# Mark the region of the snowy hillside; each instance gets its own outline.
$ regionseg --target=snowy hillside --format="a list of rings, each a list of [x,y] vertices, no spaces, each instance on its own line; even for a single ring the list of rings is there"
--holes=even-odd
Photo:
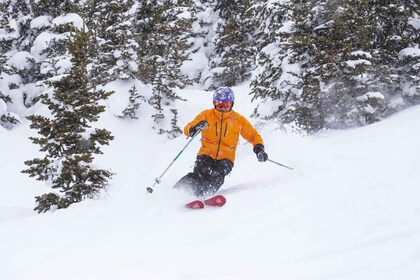
[[[99,279],[219,280],[272,279],[302,280],[306,279],[345,280],[417,280],[420,274],[420,149],[420,106],[402,112],[382,122],[361,128],[343,131],[329,131],[314,137],[304,137],[275,130],[273,125],[267,124],[260,127],[269,158],[295,168],[289,170],[268,162],[262,164],[257,161],[250,145],[241,140],[234,169],[219,192],[225,195],[228,201],[224,208],[196,210],[184,209],[182,205],[192,199],[191,195],[171,189],[172,185],[192,168],[199,145],[198,139],[191,144],[157,185],[153,194],[146,194],[145,188],[152,185],[154,179],[160,175],[187,142],[183,136],[171,141],[157,136],[149,128],[150,124],[143,121],[125,122],[108,114],[103,116],[100,125],[112,131],[116,138],[96,162],[101,167],[111,168],[117,173],[106,195],[99,200],[86,200],[67,209],[39,215],[32,211],[35,204],[34,196],[50,191],[47,186],[20,173],[24,166],[23,161],[35,157],[38,149],[26,138],[34,133],[25,122],[13,131],[0,130],[1,163],[0,178],[0,279],[14,280]],[[211,94],[190,89],[185,91],[189,103],[181,103],[179,112],[181,127],[198,113],[211,105]],[[248,117],[251,112],[247,85],[234,88],[237,96],[234,109]]]

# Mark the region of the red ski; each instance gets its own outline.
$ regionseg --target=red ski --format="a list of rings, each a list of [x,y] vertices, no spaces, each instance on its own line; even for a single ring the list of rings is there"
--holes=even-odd
[[[189,203],[185,204],[185,207],[192,209],[200,209],[204,208],[204,203],[200,200],[197,200],[193,201]]]
[[[199,200],[195,200],[186,204],[185,203],[185,207],[192,209],[201,209],[205,207],[205,205],[210,206],[222,207],[226,202],[226,198],[224,196],[220,195],[217,195],[203,201]]]
[[[210,198],[204,201],[204,204],[209,206],[213,206],[222,207],[226,202],[226,198],[222,195],[217,195],[215,196]]]

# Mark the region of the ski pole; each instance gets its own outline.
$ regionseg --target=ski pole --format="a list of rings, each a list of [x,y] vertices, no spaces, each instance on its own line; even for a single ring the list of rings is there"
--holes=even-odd
[[[290,167],[282,164],[278,162],[268,159],[266,160],[269,161],[273,163],[289,169],[292,170],[294,169]]]
[[[268,161],[281,166],[287,168],[291,170],[292,170],[294,169],[290,167],[282,164],[278,162],[268,159],[266,160]],[[263,157],[262,153],[260,157],[260,154],[258,154],[258,158]]]
[[[201,131],[203,129],[199,129],[191,138],[188,142],[183,148],[177,155],[169,165],[159,177],[155,179],[155,181],[152,187],[147,187],[146,189],[148,193],[153,193],[153,187],[161,182],[161,179],[164,175],[177,159],[189,145],[193,140]]]

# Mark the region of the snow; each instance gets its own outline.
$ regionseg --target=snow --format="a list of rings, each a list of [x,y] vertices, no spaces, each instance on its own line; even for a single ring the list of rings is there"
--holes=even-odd
[[[59,41],[60,40],[66,40],[67,37],[64,35],[58,35],[53,33],[47,32],[42,32],[34,41],[33,45],[31,48],[31,53],[35,55],[41,55],[42,52],[48,48],[49,48],[52,41],[55,40]]]
[[[19,32],[16,30],[20,30],[18,28],[18,24],[15,19],[10,19],[8,25],[9,23],[10,30],[11,28],[10,33],[4,28],[0,28],[0,39],[2,40],[6,40],[19,37]]]
[[[31,21],[31,26],[41,28],[45,26],[51,25],[55,27],[68,24],[74,26],[75,28],[82,29],[83,27],[83,19],[77,14],[70,13],[68,14],[62,15],[52,19],[51,23],[49,22],[51,19],[50,17],[39,17]],[[41,32],[34,41],[31,50],[31,54],[36,55],[40,55],[44,50],[48,48],[53,40],[59,41],[61,40],[65,40],[69,37],[67,33],[57,34],[49,32]],[[87,30],[86,26],[84,30]],[[66,67],[65,65],[61,67]]]
[[[359,101],[368,101],[369,98],[376,99],[385,99],[385,98],[381,92],[367,92],[367,93],[363,95],[356,98]]]
[[[278,32],[289,33],[291,34],[293,29],[294,23],[291,21],[285,21],[282,26],[278,29]]]
[[[200,13],[198,13],[197,18],[204,24],[211,24],[214,14],[213,10],[210,8],[206,8],[206,10],[204,12]]]
[[[5,114],[3,113],[7,112],[7,106],[5,102],[1,99],[0,100],[0,114]]]
[[[418,57],[420,56],[420,49],[418,48],[413,48],[409,47],[411,48],[406,48],[400,51],[398,55],[399,59],[401,60],[407,57],[407,56]]]
[[[119,80],[120,81],[114,81],[107,84],[104,90],[108,91],[112,91],[114,92],[109,98],[107,102],[107,110],[116,116],[121,115],[124,110],[129,104],[129,97],[130,93],[129,92],[133,85],[135,85],[137,90],[140,95],[146,96],[146,92],[148,95],[152,90],[150,86],[147,86],[133,80],[127,80],[123,81]],[[142,118],[141,112],[138,113]],[[143,108],[139,109],[143,111]]]
[[[97,125],[111,130],[115,138],[111,145],[103,148],[104,155],[96,158],[95,165],[111,169],[117,173],[108,191],[100,199],[83,201],[64,210],[39,214],[33,212],[34,196],[51,191],[47,185],[19,172],[25,168],[23,162],[40,154],[27,137],[37,135],[26,120],[13,131],[0,130],[1,153],[0,162],[0,228],[2,279],[29,279],[33,280],[66,279],[204,279],[208,280],[239,279],[335,280],[340,279],[416,280],[420,274],[420,175],[418,171],[420,164],[420,105],[401,112],[384,121],[360,128],[341,131],[326,131],[315,136],[306,137],[273,129],[278,124],[268,122],[258,128],[265,141],[266,151],[271,159],[295,168],[291,171],[269,162],[258,163],[251,146],[241,139],[234,168],[220,191],[228,200],[224,208],[186,209],[181,206],[192,199],[191,195],[170,188],[179,178],[191,170],[199,144],[198,138],[181,155],[150,194],[145,191],[171,162],[188,141],[183,137],[169,140],[151,131],[147,112],[140,110],[140,120],[124,121],[115,117],[109,109]],[[179,102],[179,122],[184,125],[202,110],[210,107],[212,93],[193,88],[181,90],[188,102]],[[247,117],[252,113],[254,106],[250,101],[248,83],[233,88],[236,94],[235,109]],[[110,85],[118,93],[107,103],[119,109],[117,94],[128,95],[129,81]]]
[[[31,29],[39,29],[52,26],[51,25],[51,20],[52,20],[51,16],[39,16],[31,21],[30,25]]]
[[[351,55],[359,57],[364,57],[368,59],[372,59],[372,55],[368,52],[359,50],[360,51],[355,51],[351,52]]]
[[[402,97],[403,96],[396,96],[392,98],[391,99],[389,103],[390,103],[390,108],[400,108],[398,107],[403,108],[404,106],[404,101]]]
[[[191,14],[188,10],[184,9],[183,10],[183,11],[177,15],[177,18],[182,19],[187,19],[185,20],[191,19]]]
[[[19,70],[22,70],[27,69],[31,67],[32,63],[30,60],[30,59],[34,59],[34,56],[30,53],[26,51],[20,51],[16,53],[7,61],[7,64],[14,67]]]
[[[57,61],[53,61],[54,65],[53,67],[52,62],[47,60],[46,62],[41,63],[40,72],[41,74],[54,73],[57,75],[63,75],[68,73],[72,66],[71,58],[66,55],[62,55],[64,56],[58,56],[56,57]]]
[[[67,14],[58,16],[52,20],[52,24],[55,26],[57,26],[69,24],[79,29],[82,29],[84,26],[83,19],[77,14],[73,13],[69,13]],[[86,32],[87,31],[87,27],[85,27]]]
[[[408,20],[408,24],[410,24],[412,26],[417,30],[419,30],[420,28],[420,18],[412,18]]]
[[[365,59],[357,59],[355,60],[350,60],[346,61],[346,63],[349,67],[354,68],[361,64],[370,65],[371,65],[371,62]]]
[[[181,68],[182,72],[190,77],[195,79],[199,78],[199,75],[203,69],[205,69],[208,64],[208,59],[205,54],[204,51],[201,51],[191,54],[191,60],[186,61]]]

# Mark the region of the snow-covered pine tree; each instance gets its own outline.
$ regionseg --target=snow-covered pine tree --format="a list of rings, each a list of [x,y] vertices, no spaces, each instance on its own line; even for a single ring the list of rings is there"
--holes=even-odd
[[[324,128],[344,128],[362,125],[378,121],[385,106],[384,94],[380,86],[375,80],[372,74],[374,70],[372,60],[372,38],[375,31],[375,22],[369,8],[372,1],[366,0],[345,2],[337,0],[328,0],[320,7],[314,17],[317,21],[314,27],[314,33],[316,40],[315,60],[316,66],[316,74],[321,84],[321,110],[324,117]]]
[[[0,125],[5,128],[9,130],[13,129],[13,127],[19,123],[20,123],[19,118],[19,116],[13,113],[9,112],[8,111],[8,103],[12,103],[10,96],[6,95],[3,94],[0,89]],[[0,75],[0,80],[1,82],[2,78]],[[1,75],[1,70],[0,73]]]
[[[34,2],[30,0],[18,0],[14,1],[9,1],[11,10],[11,17],[10,22],[12,22],[14,27],[16,27],[15,33],[19,35],[15,38],[14,47],[19,51],[25,51],[30,52],[30,47],[31,49],[34,37],[32,33],[31,26],[31,22],[34,18],[31,5]]]
[[[356,9],[353,14],[359,17],[363,14],[369,21],[368,23],[370,28],[365,28],[370,30],[369,39],[369,46],[366,52],[368,56],[367,60],[371,63],[370,68],[364,78],[358,81],[360,92],[357,100],[359,104],[358,108],[363,118],[364,123],[371,123],[379,120],[384,116],[386,111],[394,111],[391,107],[390,100],[397,99],[401,94],[400,81],[401,77],[397,66],[398,60],[398,53],[397,49],[401,49],[401,40],[397,39],[400,28],[402,18],[398,16],[399,12],[394,13],[398,5],[394,5],[397,1],[385,1],[381,2],[363,1],[368,2],[363,5],[363,13]],[[362,86],[368,82],[368,86]],[[352,5],[356,8],[357,3]],[[395,34],[393,30],[398,31]]]
[[[420,34],[417,34],[416,39],[413,39],[413,42],[417,41],[416,46],[411,47],[406,48],[402,50],[399,54],[399,58],[400,66],[404,74],[401,80],[401,84],[402,94],[405,105],[404,107],[420,104],[420,48],[418,46],[420,46],[420,42],[418,42],[419,37],[420,39]]]
[[[189,77],[196,83],[204,84],[206,74],[209,70],[208,63],[210,56],[214,49],[213,39],[215,23],[217,20],[217,14],[214,10],[214,4],[215,0],[194,0],[196,12],[195,12],[197,20],[193,23],[191,36],[193,40],[190,49],[189,55],[194,62],[194,68],[192,72],[188,73]]]
[[[293,10],[294,29],[291,42],[291,48],[294,52],[292,61],[298,62],[300,69],[299,80],[297,84],[298,94],[290,95],[288,103],[293,105],[284,113],[286,122],[295,119],[299,125],[308,131],[316,131],[323,128],[342,128],[360,125],[377,121],[385,105],[382,94],[378,90],[378,85],[374,80],[371,74],[373,70],[370,51],[372,46],[371,40],[375,27],[373,19],[369,12],[369,1],[313,0],[315,1],[296,1]]]
[[[38,100],[38,95],[43,89],[36,86],[37,82],[42,80],[41,65],[36,49],[33,47],[37,37],[43,32],[48,30],[51,27],[44,25],[48,16],[44,16],[36,18],[32,11],[33,5],[37,5],[34,1],[26,0],[6,1],[8,15],[9,26],[13,29],[12,35],[13,40],[11,43],[12,51],[8,52],[8,62],[10,66],[14,67],[14,72],[13,99],[15,103],[18,100],[23,102],[24,107],[32,107]],[[43,39],[47,37],[46,35]]]
[[[135,39],[135,30],[133,25],[134,17],[134,11],[132,8],[135,1],[129,0],[109,0],[105,1],[86,1],[84,16],[87,18],[88,26],[93,32],[94,36],[93,41],[96,58],[92,64],[91,75],[96,85],[103,84],[116,80],[123,80],[136,78],[138,69],[137,58],[137,51],[138,45]]]
[[[10,75],[14,74],[15,70],[10,66],[6,63],[8,58],[6,55],[6,53],[12,50],[14,38],[15,29],[13,29],[9,21],[11,13],[10,1],[5,1],[0,3],[0,72],[0,125],[5,128],[11,130],[15,125],[19,123],[19,116],[13,113],[9,112],[8,104],[13,103],[11,98],[7,93],[12,85],[6,80]]]
[[[175,106],[169,106],[171,101],[175,101],[176,99],[183,100],[183,99],[175,94],[173,90],[165,84],[164,71],[156,73],[155,81],[152,83],[153,87],[153,96],[149,99],[149,103],[156,109],[156,113],[151,116],[154,120],[155,124],[153,127],[153,129],[157,130],[159,134],[167,134],[168,138],[172,139],[182,134],[182,130],[178,125],[178,120],[177,116],[178,112]],[[164,121],[168,114],[173,114],[169,124],[165,123]],[[168,101],[164,102],[165,98]],[[170,97],[168,100],[168,95]]]
[[[264,119],[268,119],[277,118],[284,108],[287,101],[287,97],[293,89],[292,80],[293,76],[284,70],[285,66],[289,64],[289,43],[291,31],[290,27],[291,23],[291,1],[276,0],[264,3],[255,7],[256,15],[260,20],[261,24],[260,28],[265,35],[265,44],[256,56],[256,68],[253,73],[251,81],[251,93],[253,101],[261,101],[254,112],[254,116]]]
[[[144,104],[146,101],[145,97],[140,94],[139,93],[135,85],[133,85],[129,91],[130,94],[129,99],[129,104],[126,109],[123,110],[122,114],[123,115],[118,117],[125,119],[127,118],[132,119],[138,119],[137,114],[138,109],[140,108],[141,104],[139,101],[143,101]]]
[[[34,84],[37,79],[39,72],[39,68],[36,68],[33,57],[30,52],[34,38],[33,30],[31,30],[31,23],[34,18],[32,11],[30,0],[17,0],[15,1],[6,1],[8,8],[7,7],[9,25],[13,30],[13,40],[11,43],[11,47],[14,52],[9,52],[10,56],[9,58],[14,64],[15,74],[20,78],[15,80],[17,81],[16,86],[17,89],[15,95],[21,94],[20,100],[23,100],[24,106],[29,107],[35,103],[36,95],[29,91],[30,84]],[[18,62],[14,62],[14,56],[18,57]],[[22,58],[25,57],[26,61]]]
[[[195,19],[194,14],[194,2],[190,0],[177,1],[159,0],[140,0],[136,13],[136,26],[138,37],[139,78],[142,82],[153,86],[153,96],[147,101],[158,111],[152,117],[156,124],[154,127],[159,134],[166,133],[170,138],[175,137],[182,133],[181,129],[177,125],[177,111],[174,107],[173,103],[177,100],[184,100],[175,93],[175,89],[182,88],[191,83],[190,79],[181,71],[181,66],[188,58],[189,45],[188,40],[191,35],[192,23]],[[164,120],[168,113],[173,115],[170,122]]]
[[[399,51],[400,66],[404,75],[401,87],[403,91],[403,97],[410,106],[420,104],[420,12],[420,2],[413,0],[405,2],[407,6],[406,9],[408,10],[407,25],[405,25],[404,33],[404,37],[408,39],[406,48]]]
[[[264,48],[259,55],[259,67],[255,73],[252,83],[254,97],[276,101],[273,116],[285,123],[293,122],[308,131],[316,131],[322,128],[342,128],[365,124],[379,120],[386,107],[387,96],[391,83],[385,82],[392,77],[389,66],[383,60],[377,67],[375,63],[380,56],[372,40],[377,33],[376,24],[377,16],[372,10],[373,4],[366,0],[359,1],[317,0],[308,1],[293,0],[285,2],[279,0],[278,5],[286,9],[280,13],[284,16],[289,8],[291,21],[286,21],[272,30],[288,30],[282,34],[278,31],[272,32],[276,35],[273,43]],[[263,101],[256,110],[257,117],[266,111]],[[288,74],[281,70],[286,67],[291,70]],[[284,42],[280,49],[277,42]],[[276,6],[271,2],[270,7]],[[382,71],[377,71],[381,67]]]
[[[50,18],[51,20],[50,26],[44,30],[45,26],[39,26],[37,32],[48,32],[48,39],[45,47],[37,52],[33,52],[40,64],[40,73],[38,79],[42,81],[54,77],[69,73],[70,68],[70,56],[68,52],[66,44],[67,44],[68,37],[74,28],[82,28],[83,24],[83,19],[76,13],[62,14],[55,18]],[[39,37],[43,37],[42,33]]]
[[[32,142],[40,146],[40,151],[45,153],[44,158],[37,158],[24,162],[29,168],[22,171],[39,180],[50,181],[52,188],[60,192],[48,193],[36,197],[37,206],[34,210],[40,212],[45,212],[53,208],[66,208],[73,203],[79,202],[86,198],[93,198],[103,189],[107,186],[108,180],[113,176],[109,170],[96,169],[91,165],[95,154],[101,154],[100,145],[108,145],[113,138],[110,132],[105,129],[92,129],[91,125],[99,119],[99,114],[105,111],[105,107],[98,103],[102,100],[108,98],[111,92],[89,90],[90,86],[86,68],[89,62],[88,51],[89,32],[81,31],[76,31],[69,42],[68,46],[73,66],[69,74],[57,81],[52,81],[51,85],[55,89],[51,97],[48,93],[41,94],[41,102],[47,106],[51,113],[51,117],[33,115],[26,117],[32,122],[30,127],[37,130],[41,137],[31,137]]]
[[[215,8],[218,13],[219,18],[215,32],[215,48],[211,57],[210,64],[211,72],[208,78],[212,82],[205,82],[209,89],[214,89],[220,86],[233,86],[250,78],[251,72],[254,67],[255,56],[261,47],[261,43],[259,39],[258,26],[259,25],[253,12],[253,3],[259,1],[247,0],[231,0],[231,1],[217,0]]]
[[[9,130],[13,129],[16,124],[20,123],[20,119],[18,115],[14,113],[9,112],[8,104],[14,103],[8,94],[2,92],[7,90],[8,92],[10,86],[8,82],[5,81],[5,78],[9,77],[9,74],[12,74],[13,70],[6,63],[6,57],[0,52],[0,84],[1,82],[0,89],[0,125],[5,128]],[[3,43],[0,39],[0,49],[4,48],[3,47]]]
[[[282,123],[293,123],[300,128],[310,132],[318,130],[324,126],[324,121],[321,109],[320,93],[321,89],[318,76],[315,72],[317,66],[315,61],[316,51],[316,39],[313,30],[317,23],[314,14],[323,1],[310,1],[293,0],[289,1],[275,1],[268,4],[265,18],[271,20],[265,29],[273,43],[265,47],[258,58],[260,64],[252,83],[254,98],[261,98],[266,99],[257,108],[254,115],[277,119]],[[267,108],[272,115],[267,114]],[[271,106],[271,111],[266,107]],[[289,69],[286,73],[283,69]]]
[[[175,2],[166,0],[140,0],[136,13],[136,24],[137,40],[139,44],[138,52],[139,66],[139,77],[141,81],[147,84],[152,84],[156,79],[157,74],[160,73],[167,79],[166,83],[172,88],[181,88],[187,85],[191,82],[186,75],[183,74],[180,68],[183,62],[189,59],[187,55],[189,46],[188,41],[192,27],[191,26],[194,19],[194,3],[190,0],[179,1]]]
[[[420,103],[420,20],[419,16],[420,4],[418,1],[410,0],[411,1],[402,0],[394,1],[386,0],[386,1],[372,5],[372,9],[377,19],[377,28],[374,39],[374,50],[377,55],[375,61],[376,76],[387,88],[388,95],[391,100],[386,115],[405,107]]]
[[[0,65],[1,69],[4,67],[5,63],[4,59],[4,54],[12,49],[13,41],[14,37],[11,35],[16,31],[11,25],[11,21],[10,23],[11,16],[11,12],[12,8],[10,5],[10,1],[2,1],[4,2],[0,2],[0,29],[1,33],[0,42],[0,53],[3,57],[3,61]]]
[[[33,5],[33,10],[35,17],[42,16],[52,16],[53,18],[69,13],[79,13],[79,0],[63,0],[59,1],[55,0],[34,0],[36,1],[31,1]]]

